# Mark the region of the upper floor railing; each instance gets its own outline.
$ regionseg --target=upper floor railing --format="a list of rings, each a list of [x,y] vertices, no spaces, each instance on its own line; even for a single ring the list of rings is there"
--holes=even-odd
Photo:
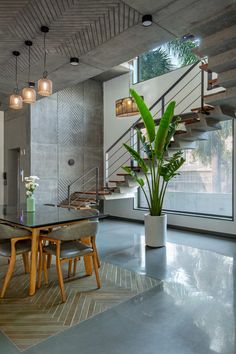
[[[204,70],[196,70],[200,62],[200,60],[191,65],[149,108],[152,111],[152,115],[159,121],[157,117],[163,114],[166,106],[174,99],[176,102],[176,109],[180,115],[181,114],[190,111],[194,104],[198,104],[203,112],[204,106],[204,92],[205,88],[204,79]],[[141,117],[133,123],[105,152],[105,175],[106,185],[110,181],[115,180],[119,180],[119,175],[117,178],[117,173],[122,172],[121,168],[125,165],[133,165],[133,161],[126,150],[123,146],[124,143],[128,144],[135,148],[138,143],[137,138],[134,130],[141,121]]]

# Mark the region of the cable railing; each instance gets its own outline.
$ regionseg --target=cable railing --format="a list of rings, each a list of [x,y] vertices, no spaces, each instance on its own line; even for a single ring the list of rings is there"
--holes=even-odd
[[[181,83],[183,83],[183,79],[187,77],[190,72],[200,63],[200,59],[192,65],[160,98],[149,108],[151,111],[159,105],[160,103],[161,107],[152,115],[155,117],[160,114],[163,114],[166,106],[173,100],[177,101],[176,107],[180,106],[186,99],[190,99],[193,94],[199,89],[200,93],[197,97],[195,96],[193,100],[184,107],[179,114],[180,115],[187,111],[192,105],[199,100],[201,101],[201,107],[203,111],[204,81],[204,74],[203,70],[200,70],[185,83],[175,94],[168,98],[168,94],[172,92],[175,87]],[[121,168],[123,166],[129,162],[131,166],[134,166],[134,162],[130,156],[127,160],[125,157],[128,153],[123,146],[124,143],[129,144],[134,148],[137,147],[138,141],[134,142],[136,135],[135,129],[141,121],[141,116],[136,122],[132,124],[130,128],[125,131],[106,151],[106,159],[105,172],[106,184],[108,184],[109,179],[118,172]],[[193,84],[194,80],[198,78],[201,78],[188,93],[188,94],[179,100],[177,100],[177,96],[181,93],[187,88],[190,83]],[[156,119],[155,121],[158,126],[158,124],[160,119]],[[115,151],[111,151],[114,149],[115,147]],[[115,156],[118,154],[119,152],[119,156]]]
[[[86,194],[90,192],[91,191],[95,190],[95,197],[96,203],[98,206],[99,200],[99,168],[97,167],[93,167],[80,176],[68,185],[68,195],[67,193],[68,206],[71,207],[71,203],[72,187],[76,185],[80,185],[81,193],[82,194]],[[83,202],[86,203],[87,201],[88,203],[91,198],[87,197],[89,198],[84,198]]]

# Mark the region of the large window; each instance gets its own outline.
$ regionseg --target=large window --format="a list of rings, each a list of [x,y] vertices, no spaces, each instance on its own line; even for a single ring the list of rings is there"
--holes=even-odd
[[[233,123],[231,119],[220,123],[222,129],[208,132],[208,139],[203,141],[196,142],[196,148],[191,150],[184,150],[186,162],[180,171],[180,175],[173,179],[169,184],[167,191],[164,205],[164,209],[169,211],[178,212],[200,214],[210,215],[214,216],[232,218],[233,211],[232,206],[232,187],[233,155],[232,151],[233,147],[232,135],[233,129]],[[141,191],[139,193],[139,207],[144,208],[148,208],[145,199]]]
[[[198,40],[190,40],[176,39],[152,50],[144,53],[139,56],[134,63],[134,70],[133,83],[135,83],[150,79],[154,77],[162,75],[167,73],[178,68],[191,64],[198,60],[197,56],[192,52],[192,49],[198,46],[199,42]]]

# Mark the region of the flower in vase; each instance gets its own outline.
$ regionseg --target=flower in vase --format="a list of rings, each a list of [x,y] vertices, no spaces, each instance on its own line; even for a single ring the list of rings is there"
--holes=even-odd
[[[35,182],[40,179],[36,176],[28,176],[30,177],[25,177],[25,181],[26,195],[27,197],[31,197],[33,194],[35,190],[39,185],[39,184]]]

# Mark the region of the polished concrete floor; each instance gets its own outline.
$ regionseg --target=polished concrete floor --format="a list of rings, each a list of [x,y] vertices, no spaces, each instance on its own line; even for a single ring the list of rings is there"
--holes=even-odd
[[[162,280],[160,285],[120,305],[55,336],[26,351],[27,354],[128,354],[215,354],[236,354],[235,330],[236,308],[236,241],[217,238],[210,236],[176,230],[169,230],[167,247],[160,249],[146,249],[144,242],[144,228],[142,224],[112,220],[104,220],[101,224],[98,240],[98,246],[102,260],[116,264],[128,269]],[[0,333],[0,354],[15,354],[19,352],[14,346],[4,335]]]

